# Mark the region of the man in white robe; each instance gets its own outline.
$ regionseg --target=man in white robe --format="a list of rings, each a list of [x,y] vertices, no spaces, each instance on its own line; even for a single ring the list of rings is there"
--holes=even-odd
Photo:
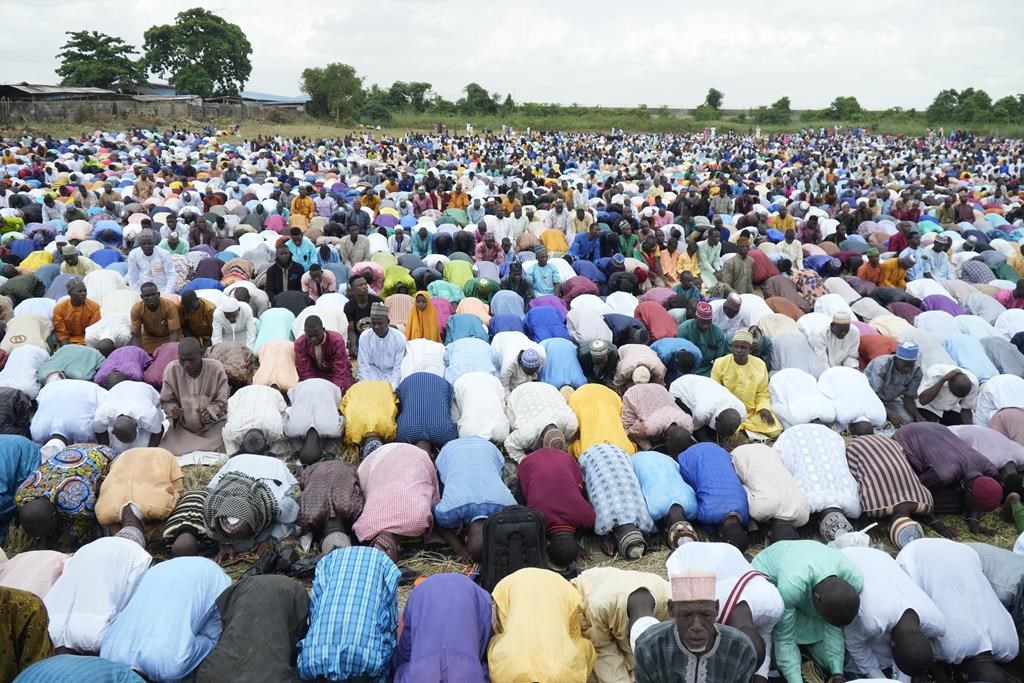
[[[98,653],[105,634],[116,616],[127,604],[142,577],[150,566],[152,558],[146,550],[136,542],[116,536],[97,539],[83,546],[66,563],[62,574],[47,594],[44,601],[49,617],[49,632],[55,648],[67,648],[84,653]]]
[[[937,606],[885,551],[868,547],[850,547],[841,550],[860,570],[864,578],[857,618],[844,629],[849,663],[847,669],[870,678],[887,678],[883,671],[890,669],[893,678],[909,683],[912,676],[925,676],[933,661],[933,641],[941,637],[945,630],[946,619]]]
[[[324,440],[341,438],[344,428],[344,417],[340,414],[339,407],[342,395],[339,387],[329,380],[318,378],[311,378],[298,383],[288,391],[290,404],[285,410],[282,427],[283,435],[292,441],[292,448],[300,448],[299,457],[305,466],[319,460],[324,449]]]
[[[1012,616],[1002,605],[983,572],[979,555],[968,545],[941,538],[923,538],[911,542],[897,554],[896,562],[931,599],[946,619],[945,631],[935,644],[935,656],[938,661],[958,667],[972,681],[1007,681],[990,661],[1007,662],[1018,656],[1019,642]]]
[[[289,447],[284,434],[284,414],[287,406],[279,390],[261,385],[251,385],[242,388],[229,398],[228,403],[227,417],[222,433],[226,452],[231,455],[241,452],[253,453],[259,455],[271,454],[278,455],[285,455],[289,453]]]
[[[773,409],[781,421],[784,428],[816,421],[825,424],[831,424],[836,419],[832,402],[819,392],[818,383],[814,376],[798,368],[784,368],[775,373],[769,381],[769,390]]]
[[[539,448],[545,432],[549,427],[553,427],[561,432],[563,445],[574,439],[579,428],[578,418],[568,404],[564,396],[552,385],[542,382],[529,382],[514,389],[508,397],[506,412],[511,432],[504,441],[504,446],[509,457],[518,463],[529,453]]]
[[[470,372],[461,376],[454,384],[454,399],[451,417],[458,423],[460,437],[477,436],[497,444],[505,441],[509,434],[509,420],[506,414],[506,392],[501,380],[488,373],[478,372]]]
[[[885,424],[887,417],[884,405],[872,388],[866,375],[857,369],[846,367],[832,367],[821,374],[817,383],[818,393],[826,398],[834,413],[834,424],[841,430],[851,429],[858,435],[868,434]],[[827,425],[831,422],[821,421]]]
[[[160,406],[160,395],[151,385],[141,382],[125,380],[117,383],[106,392],[96,410],[93,427],[94,432],[98,434],[106,433],[110,445],[118,454],[133,448],[156,446],[163,431],[164,414]],[[158,440],[153,444],[154,437]]]
[[[859,347],[860,335],[858,329],[852,326],[852,314],[848,311],[839,311],[833,314],[831,324],[811,336],[809,340],[813,349],[826,363],[830,367],[841,367],[857,368],[859,364]]]
[[[740,400],[719,383],[707,377],[696,375],[685,375],[671,383],[669,392],[689,411],[693,419],[694,438],[700,440],[712,437],[722,439],[730,437],[747,417],[745,406]]]

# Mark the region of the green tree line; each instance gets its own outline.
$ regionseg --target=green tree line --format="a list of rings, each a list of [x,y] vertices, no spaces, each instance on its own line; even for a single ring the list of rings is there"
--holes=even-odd
[[[132,92],[150,76],[165,78],[179,92],[205,97],[237,96],[248,80],[251,72],[250,56],[252,48],[242,28],[203,8],[192,8],[178,13],[173,24],[155,25],[146,30],[140,57],[135,57],[137,50],[121,38],[94,31],[67,32],[68,39],[57,56],[60,63],[56,72],[66,86],[103,88],[120,92]]]

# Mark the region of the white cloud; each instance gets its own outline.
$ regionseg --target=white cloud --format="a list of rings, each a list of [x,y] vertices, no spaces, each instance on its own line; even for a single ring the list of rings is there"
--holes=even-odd
[[[854,95],[867,109],[925,107],[941,88],[981,87],[995,98],[1023,90],[1015,65],[1018,48],[1014,28],[1024,22],[1024,2],[965,3],[948,0],[863,0],[857,3],[745,0],[714,4],[680,0],[512,0],[503,4],[473,0],[377,0],[370,2],[283,3],[266,0],[223,0],[208,8],[242,27],[253,46],[250,89],[284,95],[297,94],[302,69],[335,61],[351,64],[369,82],[386,86],[395,80],[432,82],[436,91],[454,100],[471,80],[520,101],[578,103],[587,105],[692,107],[699,103],[710,86],[724,91],[726,108],[758,106],[788,94],[794,108],[822,108],[838,95]],[[143,32],[152,24],[172,22],[175,14],[189,6],[150,1],[94,0],[88,3],[59,0],[7,3],[5,16],[15,38],[0,42],[0,80],[56,83],[57,54],[68,30],[99,30],[141,46]]]

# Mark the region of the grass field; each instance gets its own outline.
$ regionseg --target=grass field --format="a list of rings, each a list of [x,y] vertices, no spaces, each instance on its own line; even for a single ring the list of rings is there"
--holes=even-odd
[[[758,125],[751,120],[742,121],[735,118],[715,121],[699,121],[691,117],[661,116],[655,112],[639,115],[632,111],[581,109],[577,114],[567,107],[552,113],[530,114],[515,112],[508,115],[476,116],[399,112],[374,135],[397,136],[412,132],[429,132],[439,122],[456,134],[463,134],[468,121],[479,134],[485,127],[497,132],[503,124],[512,126],[516,131],[537,130],[576,132],[582,131],[607,132],[613,128],[642,133],[687,133],[701,131],[713,125],[719,131],[753,132],[759,126],[763,134],[835,126],[837,122],[820,120]],[[241,136],[227,140],[277,135],[317,139],[341,137],[350,134],[368,132],[363,126],[314,119],[308,116],[276,112],[277,121],[242,120]],[[120,130],[133,127],[196,129],[208,121],[154,121],[101,120],[76,123],[71,122],[0,128],[0,136],[36,135],[77,136],[98,130]],[[876,133],[916,136],[923,135],[930,127],[920,115],[906,113],[893,115],[867,114],[860,120],[840,123],[847,129],[862,126]],[[983,134],[991,133],[1008,137],[1024,138],[1024,123],[1011,124],[943,125],[945,132],[960,128]],[[231,120],[213,120],[212,124],[226,129]]]

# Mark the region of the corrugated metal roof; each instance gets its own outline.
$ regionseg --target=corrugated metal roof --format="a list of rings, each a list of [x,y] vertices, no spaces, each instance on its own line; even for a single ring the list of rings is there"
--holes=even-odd
[[[117,93],[105,89],[89,87],[82,87],[56,86],[36,84],[31,84],[23,82],[15,84],[4,84],[5,86],[19,90],[27,94],[40,95],[53,95],[68,94],[91,95],[116,95]]]

